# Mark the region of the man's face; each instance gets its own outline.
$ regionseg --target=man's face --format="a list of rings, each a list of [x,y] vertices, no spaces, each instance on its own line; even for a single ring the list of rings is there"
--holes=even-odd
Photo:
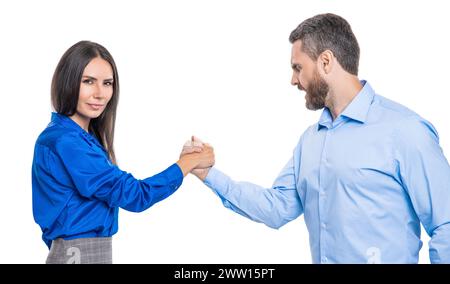
[[[306,53],[302,52],[302,44],[300,40],[298,40],[293,43],[292,49],[291,64],[293,71],[291,82],[292,85],[297,86],[299,90],[306,91],[305,99],[307,109],[316,110],[324,108],[329,88],[328,84],[326,83],[317,70],[317,62],[311,59]]]

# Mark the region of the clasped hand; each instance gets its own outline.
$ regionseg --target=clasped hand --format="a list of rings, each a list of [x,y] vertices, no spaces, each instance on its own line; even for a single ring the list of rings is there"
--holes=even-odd
[[[207,143],[203,143],[198,137],[192,136],[191,140],[189,140],[184,144],[180,155],[180,159],[184,158],[191,157],[197,162],[194,167],[189,171],[193,174],[199,178],[199,179],[204,180],[208,173],[210,168],[214,165],[215,161],[214,150],[212,146]]]

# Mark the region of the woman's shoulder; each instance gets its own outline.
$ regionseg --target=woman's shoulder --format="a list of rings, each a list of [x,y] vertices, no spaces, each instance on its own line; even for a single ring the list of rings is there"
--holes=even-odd
[[[82,143],[83,139],[78,131],[68,128],[62,126],[57,124],[50,123],[42,133],[37,137],[36,145],[44,146],[50,148],[51,150],[55,150],[60,147],[69,144],[67,143],[73,144],[71,143],[77,144]]]

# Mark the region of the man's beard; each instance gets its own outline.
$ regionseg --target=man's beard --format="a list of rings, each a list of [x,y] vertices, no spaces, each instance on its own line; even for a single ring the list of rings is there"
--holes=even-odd
[[[313,79],[310,83],[308,88],[306,90],[306,108],[310,110],[318,110],[324,108],[325,106],[327,95],[329,91],[329,87],[327,83],[323,80],[317,72],[316,72]]]

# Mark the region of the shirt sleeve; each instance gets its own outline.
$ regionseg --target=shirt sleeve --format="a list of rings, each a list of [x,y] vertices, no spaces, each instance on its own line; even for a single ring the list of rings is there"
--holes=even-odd
[[[278,228],[296,218],[303,213],[303,208],[296,187],[294,172],[293,158],[286,165],[276,179],[271,188],[264,188],[255,184],[247,182],[238,182],[234,181],[228,176],[217,169],[211,168],[205,180],[205,184],[213,190],[220,198],[224,206],[243,216],[244,216],[254,221],[263,223],[272,228]]]
[[[403,186],[408,193],[415,211],[417,215],[431,239],[429,243],[429,254],[431,263],[450,263],[450,167],[439,144],[439,140],[437,132],[433,126],[428,122],[423,120],[410,120],[403,124],[397,135],[397,161],[401,179]]]
[[[183,178],[183,174],[176,163],[160,173],[148,178],[141,180],[134,178],[131,174],[121,170],[115,165],[111,164],[104,153],[97,151],[87,144],[77,133],[65,135],[59,138],[55,146],[55,159],[59,159],[65,169],[53,169],[56,176],[64,174],[57,171],[63,171],[68,174],[74,185],[80,194],[87,198],[94,198],[105,202],[111,207],[120,207],[129,211],[140,212],[148,208],[154,204],[166,198],[178,189],[182,182]]]

